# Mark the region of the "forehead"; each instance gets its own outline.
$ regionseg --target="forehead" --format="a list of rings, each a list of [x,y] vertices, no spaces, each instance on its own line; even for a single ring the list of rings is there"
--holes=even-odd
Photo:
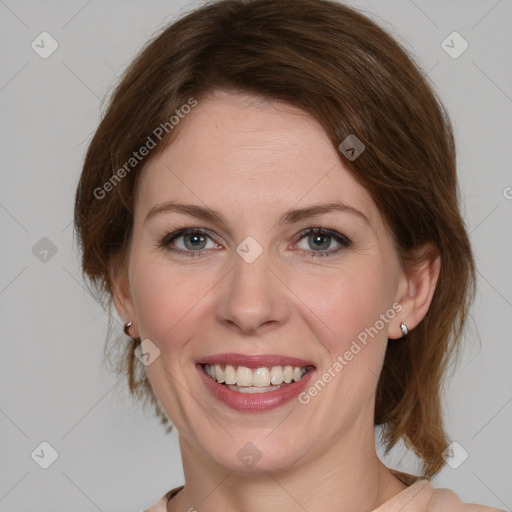
[[[142,214],[157,203],[171,200],[193,202],[221,211],[228,211],[232,208],[245,211],[258,207],[277,214],[288,208],[328,202],[342,201],[360,210],[370,219],[378,214],[371,198],[365,189],[358,184],[344,165],[336,149],[319,123],[309,114],[288,104],[272,102],[238,93],[218,92],[199,103],[181,122],[179,134],[164,151],[149,161],[143,170],[137,196],[136,210]]]

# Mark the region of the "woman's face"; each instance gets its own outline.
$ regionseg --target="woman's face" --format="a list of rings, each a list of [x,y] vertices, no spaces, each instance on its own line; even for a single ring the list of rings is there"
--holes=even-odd
[[[159,355],[146,367],[154,392],[181,435],[182,448],[205,461],[214,461],[231,470],[248,471],[288,469],[344,445],[356,451],[374,441],[373,415],[376,389],[388,338],[400,338],[399,325],[405,312],[399,302],[406,290],[406,282],[389,231],[369,194],[349,173],[322,128],[311,116],[288,105],[270,103],[240,94],[220,92],[201,102],[181,122],[179,137],[164,151],[146,164],[137,191],[132,242],[129,255],[127,292],[116,299],[116,306],[134,322],[134,331]],[[231,387],[217,382],[208,374],[213,363],[219,364],[219,380],[227,379]],[[336,208],[320,210],[320,206],[337,204]]]

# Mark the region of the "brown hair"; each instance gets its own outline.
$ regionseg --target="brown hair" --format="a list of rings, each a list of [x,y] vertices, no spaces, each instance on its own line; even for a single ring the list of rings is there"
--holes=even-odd
[[[157,155],[179,131],[170,126],[169,118],[192,99],[199,101],[214,90],[229,89],[286,102],[300,108],[317,119],[336,148],[349,134],[355,134],[367,147],[353,162],[340,156],[357,181],[368,190],[393,233],[398,253],[406,265],[415,249],[429,242],[440,252],[441,271],[429,312],[404,342],[389,343],[377,391],[375,425],[382,425],[384,443],[388,451],[401,439],[423,460],[423,476],[434,476],[444,464],[441,454],[448,444],[442,421],[441,382],[451,355],[457,351],[474,292],[474,266],[470,244],[459,212],[454,142],[450,122],[441,103],[414,62],[391,36],[364,15],[344,5],[326,0],[220,0],[193,11],[172,24],[145,47],[129,67],[111,97],[109,105],[87,151],[75,203],[75,228],[82,255],[82,267],[99,299],[112,311],[112,285],[108,272],[116,260],[122,264],[131,234],[136,179],[144,165],[125,166],[135,151],[154,139],[157,126],[168,127],[148,158]],[[131,394],[153,404],[163,423],[169,423],[154,394],[143,366],[133,357],[140,339],[123,343],[118,371],[127,375]]]

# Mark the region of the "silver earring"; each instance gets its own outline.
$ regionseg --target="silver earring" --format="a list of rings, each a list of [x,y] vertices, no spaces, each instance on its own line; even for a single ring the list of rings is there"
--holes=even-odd
[[[131,337],[129,330],[133,324],[130,320],[129,322],[124,325],[124,333],[129,337]]]
[[[403,321],[402,323],[401,321],[400,328],[402,332],[404,338],[405,337],[408,335],[409,331],[409,330]]]

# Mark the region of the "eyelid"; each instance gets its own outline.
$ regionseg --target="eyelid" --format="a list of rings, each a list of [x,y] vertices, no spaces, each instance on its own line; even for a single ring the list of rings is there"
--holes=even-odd
[[[171,232],[167,232],[161,237],[159,237],[159,246],[167,246],[177,239],[190,234],[200,234],[205,236],[211,239],[215,243],[219,246],[218,236],[209,230],[204,228],[189,227],[187,228],[182,228],[175,230]],[[177,252],[201,253],[207,251],[203,249],[204,250],[192,251],[177,250]]]
[[[295,238],[295,242],[291,245],[294,246],[305,237],[312,234],[318,234],[330,237],[336,241],[340,246],[335,249],[331,249],[323,251],[319,251],[299,249],[297,251],[309,257],[329,257],[337,254],[352,245],[352,240],[343,234],[335,230],[327,228],[317,227],[311,227],[313,228],[308,228],[300,232]]]
[[[297,234],[296,239],[299,240],[303,237],[312,233],[318,233],[329,236],[333,238],[340,243],[348,245],[353,242],[345,235],[335,230],[329,228],[325,228],[318,226],[320,227],[314,227],[303,230]]]

